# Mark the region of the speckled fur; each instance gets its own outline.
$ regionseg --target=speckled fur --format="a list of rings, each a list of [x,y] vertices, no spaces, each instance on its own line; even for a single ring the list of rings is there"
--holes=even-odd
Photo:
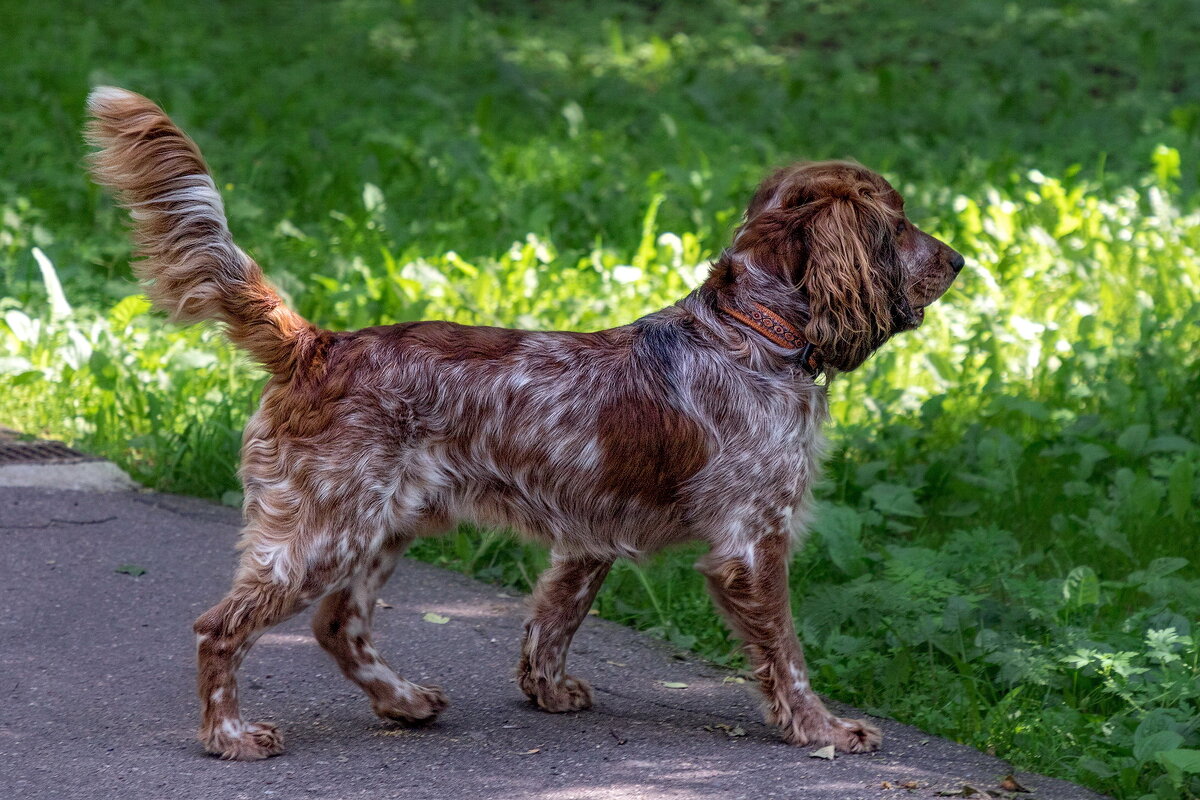
[[[394,672],[373,646],[370,630],[374,598],[413,538],[445,532],[459,521],[509,528],[551,547],[552,561],[534,595],[518,672],[519,688],[548,712],[586,709],[594,700],[587,682],[566,672],[567,648],[615,558],[639,558],[679,541],[704,540],[711,548],[701,563],[716,604],[747,648],[764,693],[768,717],[794,745],[831,744],[848,753],[878,748],[880,733],[865,721],[835,719],[812,691],[791,616],[786,582],[790,548],[802,525],[820,461],[826,390],[783,349],[722,312],[760,302],[785,318],[817,346],[828,374],[853,369],[892,334],[919,324],[926,306],[947,289],[963,261],[952,250],[906,223],[900,197],[881,177],[849,162],[802,164],[776,172],[757,192],[731,248],[718,258],[706,283],[677,304],[625,326],[595,333],[534,332],[422,322],[345,332],[322,331],[286,308],[253,261],[232,242],[216,188],[195,145],[149,99],[104,87],[90,97],[93,174],[131,208],[141,261],[134,266],[154,304],[180,321],[215,320],[273,375],[244,434],[241,470],[246,499],[240,563],[228,596],[196,620],[202,741],[209,752],[231,759],[259,759],[282,752],[282,739],[273,724],[244,722],[239,715],[235,673],[248,648],[267,628],[318,602],[313,628],[318,641],[383,717],[414,723],[431,719],[447,705],[440,688],[414,685]]]

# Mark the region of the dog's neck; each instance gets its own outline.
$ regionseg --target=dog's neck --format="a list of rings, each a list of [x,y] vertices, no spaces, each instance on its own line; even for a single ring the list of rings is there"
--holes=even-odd
[[[801,331],[808,316],[808,308],[793,286],[786,286],[774,276],[752,263],[741,253],[726,250],[713,265],[708,278],[700,289],[700,295],[708,299],[712,307],[727,323],[739,328],[752,330],[754,336],[779,348],[796,351],[787,358],[809,374],[814,377],[824,369],[821,357]]]
[[[803,335],[778,314],[762,304],[752,303],[749,312],[742,312],[735,308],[717,305],[717,309],[728,316],[750,328],[773,343],[786,349],[798,351],[794,359],[800,366],[812,376],[816,376],[822,369],[821,360],[812,343],[806,341]]]

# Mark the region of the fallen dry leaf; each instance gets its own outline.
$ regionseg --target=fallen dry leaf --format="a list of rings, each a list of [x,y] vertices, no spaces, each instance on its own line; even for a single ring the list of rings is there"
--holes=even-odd
[[[905,789],[911,791],[915,790],[920,788],[920,784],[914,780],[910,780],[900,785]]]
[[[394,606],[381,599],[376,599],[375,605],[377,608],[390,609],[394,607]]]
[[[809,756],[813,758],[819,758],[831,761],[835,759],[835,748],[832,744],[818,749],[810,753]]]
[[[689,684],[682,682],[662,681],[661,684],[663,687],[671,689],[683,689],[688,688]]]
[[[535,754],[540,752],[540,748],[533,748],[528,750],[520,754],[525,755]]]
[[[606,659],[606,663],[614,666],[621,667],[627,667],[627,664]]]
[[[880,788],[887,790],[894,788],[893,784],[889,781],[885,780],[881,782]]]
[[[1000,788],[1007,792],[1028,793],[1032,791],[1019,783],[1011,773],[1005,777],[1000,783]]]
[[[707,725],[703,726],[704,729],[711,732],[721,731],[731,738],[746,736],[746,730],[740,726],[735,726],[725,723],[719,723],[712,725]]]
[[[444,624],[449,622],[451,618],[435,613],[437,612],[427,612],[423,617],[423,621],[435,624]]]

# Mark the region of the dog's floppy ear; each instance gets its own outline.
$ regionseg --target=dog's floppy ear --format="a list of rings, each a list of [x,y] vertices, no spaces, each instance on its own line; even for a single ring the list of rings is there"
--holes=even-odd
[[[895,331],[896,303],[902,303],[901,274],[894,232],[895,215],[876,198],[851,186],[833,187],[799,208],[805,219],[798,228],[804,244],[804,255],[797,283],[806,297],[810,313],[803,332],[828,365],[844,371],[856,368]]]

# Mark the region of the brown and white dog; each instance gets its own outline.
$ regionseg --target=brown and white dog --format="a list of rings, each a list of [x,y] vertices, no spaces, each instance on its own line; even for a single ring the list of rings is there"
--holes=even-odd
[[[767,717],[793,745],[834,745],[846,753],[875,750],[882,737],[869,722],[833,717],[811,688],[790,611],[787,577],[790,549],[804,522],[821,454],[827,390],[813,378],[854,369],[893,334],[919,326],[926,307],[946,291],[963,265],[962,256],[907,221],[901,197],[882,177],[853,162],[802,163],[773,173],[755,193],[731,247],[720,255],[703,285],[674,305],[622,327],[592,333],[520,331],[428,321],[342,332],[321,330],[286,307],[251,258],[233,243],[216,187],[195,144],[152,102],[132,92],[104,87],[89,97],[94,178],[114,190],[131,213],[140,260],[133,267],[154,305],[182,323],[213,319],[272,376],[245,432],[241,468],[245,499],[241,560],[228,596],[197,619],[201,740],[209,752],[231,759],[259,759],[283,751],[276,726],[240,718],[235,673],[251,644],[270,627],[316,602],[315,637],[384,718],[412,722],[433,719],[448,703],[440,688],[406,681],[382,659],[371,640],[374,597],[413,538],[446,532],[459,521],[513,529],[550,547],[552,563],[535,588],[518,670],[520,688],[542,708],[554,712],[584,709],[593,703],[590,685],[565,671],[567,648],[615,558],[639,558],[680,541],[701,540],[711,547],[699,564],[715,603],[746,647],[766,700]]]

